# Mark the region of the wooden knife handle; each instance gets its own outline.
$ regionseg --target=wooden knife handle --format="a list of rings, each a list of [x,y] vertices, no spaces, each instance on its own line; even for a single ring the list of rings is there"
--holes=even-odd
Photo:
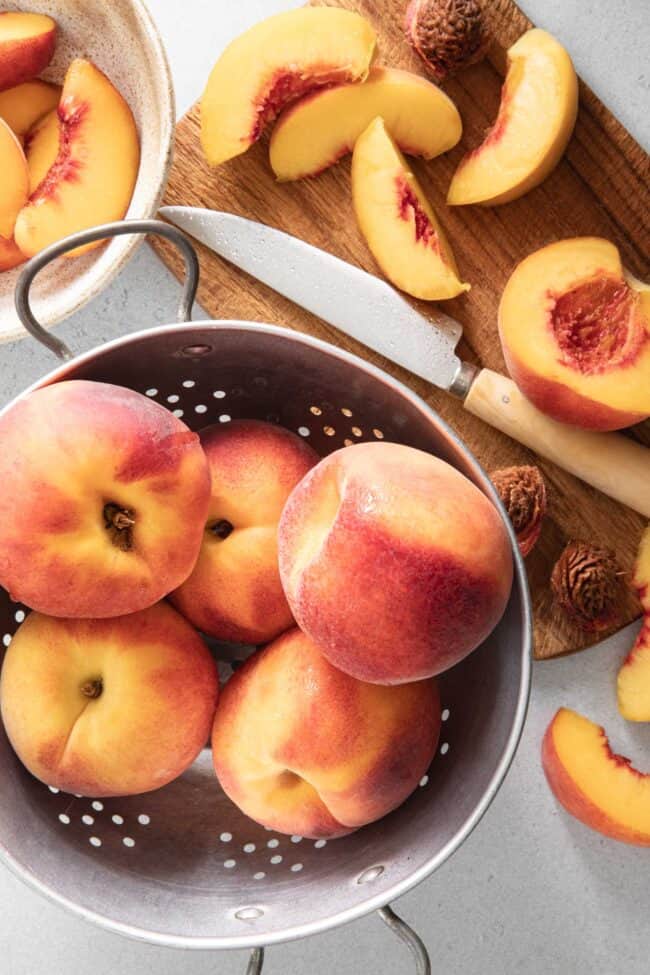
[[[650,450],[619,434],[587,431],[560,423],[544,415],[524,397],[511,379],[484,368],[478,373],[464,401],[466,409],[489,424],[611,497],[650,519]]]

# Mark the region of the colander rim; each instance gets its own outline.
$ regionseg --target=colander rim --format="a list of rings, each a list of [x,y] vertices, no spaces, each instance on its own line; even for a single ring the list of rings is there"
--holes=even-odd
[[[484,482],[482,486],[499,511],[509,537],[516,579],[521,592],[522,674],[512,727],[500,760],[479,802],[450,840],[421,866],[386,890],[371,896],[344,910],[316,920],[265,934],[248,933],[237,936],[196,937],[152,931],[111,918],[71,900],[37,877],[0,842],[0,860],[20,879],[37,892],[86,921],[130,939],[168,948],[207,950],[231,950],[270,946],[322,933],[358,919],[390,903],[414,888],[447,861],[466,840],[484,816],[499,790],[512,763],[523,732],[531,690],[533,638],[531,601],[526,572],[515,534],[502,502],[479,461],[450,426],[415,392],[385,371],[356,355],[325,341],[289,328],[262,322],[234,319],[205,319],[182,323],[173,323],[142,329],[99,345],[60,365],[32,384],[0,410],[0,418],[18,401],[34,390],[66,378],[66,374],[99,355],[141,339],[176,332],[186,335],[192,327],[217,330],[225,328],[275,335],[306,345],[351,364],[386,383],[434,422],[467,459]]]

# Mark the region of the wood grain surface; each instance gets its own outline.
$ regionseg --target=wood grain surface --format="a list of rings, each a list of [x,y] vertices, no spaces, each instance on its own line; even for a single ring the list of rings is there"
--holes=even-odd
[[[496,311],[502,289],[515,264],[533,250],[558,238],[582,235],[602,235],[619,245],[625,266],[641,279],[648,279],[650,247],[650,162],[645,153],[584,83],[580,89],[580,108],[576,129],[564,159],[543,185],[519,200],[500,207],[445,207],[445,194],[455,167],[466,150],[477,145],[496,114],[506,61],[505,51],[530,24],[511,0],[486,0],[485,7],[494,42],[486,59],[443,86],[459,107],[465,128],[461,142],[453,151],[428,163],[415,159],[412,165],[451,240],[463,279],[472,283],[472,291],[443,305],[465,328],[459,351],[462,357],[502,372],[505,368],[496,330]],[[458,432],[488,471],[518,463],[539,463],[549,487],[550,509],[539,544],[527,560],[535,617],[535,656],[542,659],[585,648],[604,636],[584,633],[567,620],[554,601],[548,584],[552,568],[567,539],[584,539],[613,548],[624,571],[629,572],[644,523],[641,516],[616,503],[472,417],[455,400],[361,346],[202,248],[199,301],[214,318],[239,318],[281,324],[325,339],[372,361],[407,383]],[[199,142],[199,109],[197,104],[177,127],[175,160],[165,202],[228,210],[280,228],[377,274],[378,270],[357,228],[350,199],[349,157],[311,181],[277,184],[268,164],[268,139],[264,139],[245,154],[211,172],[202,158]],[[341,0],[332,4],[358,10],[373,23],[379,38],[378,61],[422,73],[422,64],[407,44],[402,29],[405,0]],[[624,584],[620,595],[622,623],[628,623],[640,613],[637,601]],[[156,250],[179,277],[183,271],[180,259],[166,244],[155,243]],[[628,433],[650,445],[650,422]],[[414,302],[426,316],[427,303]]]

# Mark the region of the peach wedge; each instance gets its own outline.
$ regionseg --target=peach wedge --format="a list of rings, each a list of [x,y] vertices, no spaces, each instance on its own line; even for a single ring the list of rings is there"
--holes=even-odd
[[[612,752],[604,729],[572,710],[561,707],[548,727],[543,740],[542,751],[543,768],[554,795],[569,813],[589,827],[609,837],[638,846],[650,846],[650,775],[640,773],[633,767],[628,759]]]
[[[266,124],[272,121],[289,102],[318,87],[338,83],[362,81],[366,78],[375,48],[375,34],[369,22],[354,12],[328,7],[310,7],[277,14],[259,23],[234,40],[225,50],[211,72],[201,104],[201,137],[204,153],[209,164],[215,166],[242,153],[259,138]]]
[[[416,74],[399,69],[379,67],[372,69],[366,82],[362,84],[345,84],[322,89],[304,97],[289,107],[280,117],[272,133],[270,144],[270,162],[276,177],[282,181],[314,176],[337,161],[352,150],[357,139],[375,117],[380,116],[397,144],[406,153],[431,159],[455,146],[461,137],[462,125],[459,113],[450,98],[435,85]]]
[[[25,261],[25,257],[16,245],[14,240],[0,237],[0,272],[12,269],[19,265]]]
[[[27,201],[29,185],[28,168],[23,150],[16,136],[5,122],[0,118],[0,172],[2,176],[2,194],[0,198],[0,238],[8,239],[12,237],[17,216],[23,206]]]
[[[470,288],[460,280],[452,251],[432,209],[408,164],[386,129],[383,119],[379,117],[373,120],[356,142],[352,160],[352,187],[353,201],[358,223],[372,253],[384,273],[395,286],[417,298],[435,300],[452,298]]]
[[[577,113],[578,91],[576,75],[570,58],[565,49],[548,32],[535,28],[525,33],[508,51],[508,67],[497,118],[482,144],[464,157],[454,175],[449,189],[447,202],[451,205],[476,204],[492,205],[508,202],[521,196],[543,181],[559,161],[572,134]]]
[[[590,237],[561,240],[532,253],[515,268],[503,291],[498,314],[499,333],[508,370],[524,395],[540,410],[558,421],[593,430],[615,430],[642,420],[650,414],[650,289],[624,272],[617,246],[603,239]]]
[[[38,121],[26,135],[24,148],[29,172],[29,191],[30,197],[37,191],[50,172],[59,155],[61,128],[58,112],[54,109]]]
[[[647,527],[640,545],[632,582],[639,595],[644,612],[643,624],[633,647],[619,671],[617,683],[618,705],[621,715],[628,720],[650,722],[650,527]]]
[[[0,116],[19,138],[23,138],[36,122],[58,106],[61,91],[61,87],[39,80],[33,80],[16,86],[0,93]]]
[[[0,13],[0,90],[10,88],[35,77],[49,64],[54,52],[56,41],[56,22],[49,17],[41,14],[14,11]]]
[[[134,118],[127,103],[104,74],[88,60],[76,59],[67,72],[58,109],[59,133],[58,151],[53,163],[18,216],[15,232],[16,243],[27,256],[32,256],[43,248],[69,234],[104,222],[119,219],[126,214],[135,185],[139,166],[139,144]]]

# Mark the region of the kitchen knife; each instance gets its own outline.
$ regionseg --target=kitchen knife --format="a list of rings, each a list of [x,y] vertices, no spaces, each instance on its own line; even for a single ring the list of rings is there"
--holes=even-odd
[[[650,450],[619,434],[586,431],[553,421],[535,408],[510,379],[488,369],[479,369],[457,357],[455,349],[462,334],[462,325],[433,306],[428,318],[416,311],[403,296],[384,281],[332,255],[279,230],[229,213],[189,207],[162,207],[160,215],[239,268],[358,341],[438,387],[460,398],[468,411],[613,498],[650,518]]]

